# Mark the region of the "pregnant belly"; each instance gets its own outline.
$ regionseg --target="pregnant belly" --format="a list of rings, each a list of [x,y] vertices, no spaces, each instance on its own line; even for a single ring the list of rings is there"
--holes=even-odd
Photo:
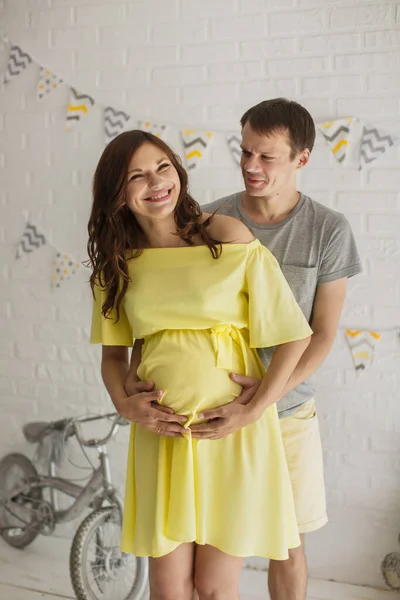
[[[229,378],[229,372],[245,373],[245,362],[252,365],[251,371],[255,374],[254,367],[259,371],[252,351],[245,349],[232,339],[225,357],[225,368],[218,367],[218,350],[209,330],[166,330],[146,338],[142,350],[142,358],[138,371],[139,378],[144,381],[153,380],[157,388],[164,392],[160,403],[171,408],[177,413],[187,416],[189,423],[198,421],[197,414],[207,409],[219,407],[232,401],[240,394],[241,388]],[[247,355],[245,361],[243,355],[244,350]]]

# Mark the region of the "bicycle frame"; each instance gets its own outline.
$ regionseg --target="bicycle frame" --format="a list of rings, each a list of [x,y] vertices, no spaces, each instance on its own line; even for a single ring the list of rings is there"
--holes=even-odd
[[[65,523],[73,520],[89,507],[99,508],[105,499],[109,500],[111,504],[116,505],[122,516],[122,507],[111,481],[111,474],[109,457],[105,445],[95,446],[99,454],[100,464],[98,468],[94,470],[92,476],[85,486],[81,486],[60,477],[55,476],[56,470],[56,465],[52,456],[49,461],[49,476],[39,476],[39,478],[11,490],[8,495],[2,497],[0,501],[5,502],[21,494],[25,494],[34,488],[49,488],[50,492],[50,503],[54,511],[55,519],[56,523]],[[76,499],[68,509],[60,511],[58,507],[57,491],[65,494]],[[97,495],[100,490],[103,490],[103,494]],[[96,502],[92,503],[95,498]]]

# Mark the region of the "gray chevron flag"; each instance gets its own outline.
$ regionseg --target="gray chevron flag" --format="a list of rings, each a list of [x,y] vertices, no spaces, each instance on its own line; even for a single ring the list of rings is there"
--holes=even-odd
[[[18,246],[16,253],[16,259],[20,258],[25,254],[30,253],[38,249],[42,245],[46,244],[46,240],[44,236],[39,232],[35,226],[28,222],[26,225],[25,229]]]
[[[360,152],[359,170],[363,169],[363,168],[375,160],[398,142],[399,138],[392,136],[385,131],[379,130],[374,126],[369,126],[365,125],[363,131]]]
[[[14,77],[20,74],[32,61],[31,57],[26,53],[22,51],[17,45],[11,47],[11,48],[8,60],[7,69],[4,78],[4,84],[6,84]]]
[[[240,148],[241,140],[241,136],[237,132],[233,132],[226,135],[226,140],[230,149],[233,158],[235,162],[239,165],[242,154],[241,147]]]
[[[105,135],[106,143],[108,143],[116,137],[123,129],[125,125],[130,119],[130,115],[122,111],[119,111],[110,106],[109,106],[104,109],[104,131]]]

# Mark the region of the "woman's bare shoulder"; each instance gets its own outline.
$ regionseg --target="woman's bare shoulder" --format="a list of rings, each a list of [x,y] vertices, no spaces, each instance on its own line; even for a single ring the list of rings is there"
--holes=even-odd
[[[224,215],[215,214],[207,228],[208,231],[211,237],[224,243],[249,243],[255,239],[253,235],[246,225],[236,218]],[[212,215],[208,213],[203,213],[203,219],[205,220]]]

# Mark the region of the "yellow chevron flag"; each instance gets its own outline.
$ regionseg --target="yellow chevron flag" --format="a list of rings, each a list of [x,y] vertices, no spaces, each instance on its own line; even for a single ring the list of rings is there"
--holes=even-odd
[[[88,111],[94,104],[94,99],[88,95],[79,93],[73,88],[71,88],[71,93],[66,120],[66,125],[65,129],[69,129],[81,121],[82,117],[86,115]]]
[[[138,129],[145,131],[147,131],[160,138],[162,138],[163,134],[165,133],[166,125],[164,124],[159,124],[147,121],[137,121]]]
[[[339,163],[345,161],[347,154],[348,142],[352,126],[356,119],[353,117],[333,121],[325,122],[318,125],[318,127],[330,147],[333,154]]]
[[[204,156],[206,151],[213,136],[212,132],[201,131],[190,129],[183,129],[181,132],[182,140],[185,151],[185,157],[188,170],[195,168]]]
[[[346,329],[345,334],[347,342],[351,351],[356,372],[358,375],[366,369],[371,364],[373,357],[376,343],[381,337],[382,333],[365,330],[354,330]]]

